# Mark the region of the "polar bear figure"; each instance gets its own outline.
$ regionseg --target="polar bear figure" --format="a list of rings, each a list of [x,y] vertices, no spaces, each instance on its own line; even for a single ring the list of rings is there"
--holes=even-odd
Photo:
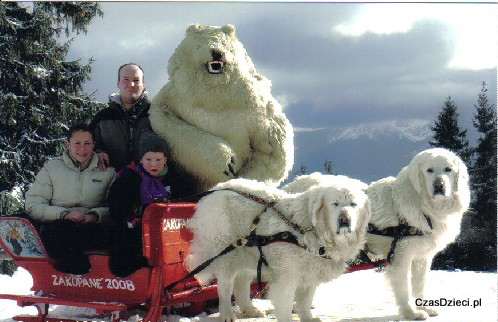
[[[178,171],[195,178],[196,192],[204,191],[219,183],[237,177],[253,179],[276,185],[286,178],[294,162],[293,130],[280,105],[271,94],[271,81],[257,73],[251,60],[243,46],[236,37],[234,25],[219,27],[194,24],[187,27],[186,36],[169,59],[168,70],[169,80],[153,99],[149,117],[153,131],[167,141],[171,149],[170,159]]]

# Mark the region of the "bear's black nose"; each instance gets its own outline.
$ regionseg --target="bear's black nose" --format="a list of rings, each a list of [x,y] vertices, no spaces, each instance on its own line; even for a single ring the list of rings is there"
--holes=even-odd
[[[220,61],[221,60],[223,55],[222,54],[221,52],[213,51],[212,54],[213,60],[218,61]]]

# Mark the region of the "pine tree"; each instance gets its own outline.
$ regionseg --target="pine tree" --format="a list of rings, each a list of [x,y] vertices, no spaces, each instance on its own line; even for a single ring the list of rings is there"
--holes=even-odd
[[[9,191],[15,189],[24,191],[48,157],[59,154],[64,133],[72,123],[88,121],[102,105],[93,101],[92,95],[82,94],[82,84],[89,79],[91,60],[86,64],[82,64],[78,61],[65,61],[72,39],[66,38],[73,33],[86,32],[86,27],[95,15],[103,16],[98,4],[85,2],[33,2],[30,7],[21,3],[13,2],[0,2],[0,107],[2,118],[0,125],[0,192]],[[60,36],[64,30],[66,36],[65,40]]]
[[[490,236],[486,236],[491,240],[496,241],[497,207],[497,135],[496,112],[495,107],[488,102],[486,83],[483,81],[481,91],[478,96],[478,101],[475,107],[475,112],[473,122],[474,126],[480,134],[477,146],[474,150],[475,156],[475,160],[471,168],[471,180],[472,190],[475,196],[472,207],[475,212],[473,219],[473,223],[478,226],[488,229]]]
[[[307,166],[304,164],[302,162],[298,170],[296,171],[296,175],[303,175],[307,173]]]
[[[15,272],[17,269],[17,265],[13,262],[9,260],[0,260],[0,273],[6,275],[12,276]]]
[[[327,160],[324,162],[324,166],[325,174],[336,175],[338,174],[338,171],[335,171],[335,174],[333,168],[333,162],[331,160]]]
[[[467,133],[467,130],[460,130],[458,123],[459,114],[457,112],[457,107],[453,101],[452,101],[450,96],[448,96],[437,119],[431,129],[434,133],[433,138],[435,140],[428,143],[432,146],[445,148],[452,151],[461,157],[466,164],[470,161],[471,151],[469,147],[469,143],[466,137]]]
[[[477,147],[472,150],[475,157],[473,162],[469,169],[470,180],[472,189],[472,202],[468,214],[463,218],[461,232],[456,242],[437,255],[433,263],[432,269],[460,269],[486,271],[496,271],[497,263],[496,235],[497,215],[497,180],[497,158],[496,149],[497,137],[496,114],[494,106],[488,103],[486,83],[483,81],[481,91],[478,96],[473,122],[474,127],[481,133]]]

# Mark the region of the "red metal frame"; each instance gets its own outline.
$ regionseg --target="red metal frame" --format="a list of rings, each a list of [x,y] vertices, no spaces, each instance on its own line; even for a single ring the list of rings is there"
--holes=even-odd
[[[190,316],[202,312],[206,300],[218,298],[216,284],[202,288],[193,277],[178,284],[170,291],[165,291],[166,286],[186,276],[188,272],[185,266],[185,261],[193,234],[188,228],[188,221],[195,212],[196,203],[160,203],[150,205],[145,211],[143,221],[143,236],[144,254],[148,260],[150,267],[140,269],[126,278],[117,278],[109,271],[109,256],[104,252],[90,253],[91,271],[87,274],[80,276],[61,273],[54,269],[49,258],[44,255],[38,258],[18,256],[12,252],[0,237],[0,247],[4,248],[16,264],[28,270],[33,278],[33,286],[31,290],[37,295],[24,295],[0,294],[1,299],[16,300],[19,306],[35,305],[38,310],[38,316],[18,316],[13,319],[20,321],[60,321],[62,320],[48,317],[48,305],[64,305],[91,308],[96,309],[97,314],[111,314],[113,321],[119,321],[124,311],[138,307],[145,307],[148,311],[143,321],[159,321],[164,308],[186,303],[191,303],[182,313]],[[16,218],[24,225],[28,225],[41,246],[40,240],[34,228],[26,219]],[[361,265],[352,268],[348,271],[371,269],[372,265]],[[63,321],[73,321],[69,319]]]

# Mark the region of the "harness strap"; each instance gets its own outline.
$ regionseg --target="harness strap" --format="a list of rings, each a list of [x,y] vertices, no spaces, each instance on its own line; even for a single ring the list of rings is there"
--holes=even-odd
[[[165,291],[168,291],[172,289],[177,285],[182,282],[190,278],[199,273],[207,267],[215,260],[219,257],[224,255],[228,253],[236,248],[237,247],[232,244],[227,247],[224,250],[214,257],[211,258],[201,264],[184,277],[172,283],[165,287]]]
[[[390,249],[387,255],[387,259],[389,264],[391,264],[394,254],[396,246],[398,241],[405,237],[420,236],[425,235],[424,231],[418,228],[408,225],[404,219],[399,219],[399,225],[395,226],[387,227],[383,229],[379,229],[372,224],[368,224],[367,232],[371,234],[389,237],[393,237],[393,241],[391,243]],[[432,229],[432,221],[428,216],[424,214],[424,216],[430,229]]]
[[[210,265],[215,260],[239,247],[258,247],[261,256],[258,262],[258,285],[262,287],[261,274],[261,269],[263,264],[269,266],[262,252],[262,247],[275,242],[285,242],[297,245],[299,246],[297,239],[294,235],[289,232],[280,232],[276,234],[267,236],[252,234],[244,238],[237,239],[237,240],[228,246],[218,254],[204,262],[198,266],[183,278],[170,284],[164,288],[166,292],[174,288],[175,286],[199,273]]]
[[[201,264],[181,279],[170,284],[164,288],[165,292],[170,290],[183,281],[194,276],[203,270],[219,257],[224,255],[237,248],[246,246],[249,247],[257,246],[260,256],[257,267],[257,274],[258,286],[261,291],[262,283],[261,273],[263,264],[269,266],[262,251],[262,247],[274,242],[285,242],[294,244],[300,247],[296,237],[289,232],[284,231],[273,235],[267,236],[255,235],[256,228],[260,220],[260,216],[268,209],[272,209],[285,223],[296,231],[302,234],[309,231],[313,230],[313,228],[302,228],[296,224],[287,219],[279,210],[274,207],[277,201],[269,201],[248,193],[234,190],[228,189],[223,189],[206,191],[177,201],[198,201],[203,197],[217,191],[231,191],[239,194],[264,206],[264,210],[259,215],[254,218],[251,228],[250,234],[244,238],[240,238],[227,247],[217,255]],[[320,249],[320,256],[324,258],[325,250],[322,246]]]
[[[173,200],[170,202],[198,202],[201,198],[217,191],[231,191],[239,194],[264,206],[267,208],[271,209],[289,226],[296,231],[302,234],[306,232],[312,231],[314,229],[311,227],[307,228],[303,228],[287,219],[279,210],[274,207],[277,202],[275,201],[268,201],[264,199],[248,193],[227,188],[225,189],[211,190],[199,193],[194,195],[188,196],[184,198]]]
[[[357,258],[364,262],[376,268],[384,267],[385,265],[385,261],[381,260],[372,261],[372,260],[368,255],[366,250],[365,249],[361,249]],[[352,267],[351,263],[349,266]]]
[[[302,234],[306,233],[305,232],[311,231],[314,229],[311,227],[307,228],[303,228],[296,224],[292,222],[287,218],[277,209],[273,206],[276,204],[276,201],[272,201],[270,202],[266,200],[251,194],[243,192],[230,189],[223,189],[221,190],[232,191],[241,195],[249,199],[261,204],[267,208],[272,209],[280,218],[283,221],[289,226],[296,231]]]
[[[263,264],[268,267],[268,264],[264,255],[262,251],[262,246],[260,245],[258,245],[258,250],[260,254],[260,257],[258,261],[257,268],[257,277],[258,289],[261,290],[262,290],[263,287],[262,282],[262,266]]]
[[[258,288],[260,292],[263,288],[262,281],[262,264],[269,266],[267,261],[262,250],[262,243],[261,236],[256,235],[256,228],[260,221],[260,217],[269,207],[265,206],[264,211],[254,218],[251,228],[251,231],[248,237],[251,241],[249,243],[249,247],[254,246],[253,243],[254,240],[257,247],[260,255],[257,266],[257,276]]]

